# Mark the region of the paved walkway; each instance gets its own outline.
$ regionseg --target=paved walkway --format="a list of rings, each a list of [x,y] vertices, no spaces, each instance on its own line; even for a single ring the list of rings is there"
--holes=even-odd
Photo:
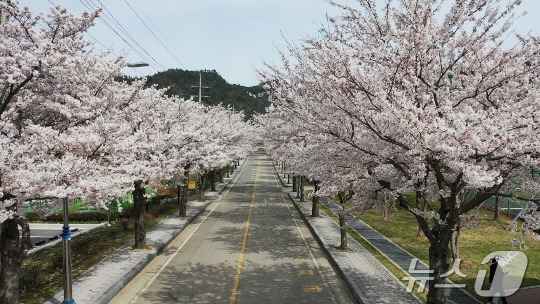
[[[423,273],[411,273],[408,271],[412,260],[416,258],[412,255],[381,234],[359,219],[352,215],[346,214],[346,220],[347,224],[396,265],[411,276],[417,279],[421,279],[427,277],[427,275]],[[446,289],[447,297],[447,303],[464,304],[472,304],[481,303],[462,289],[456,287]],[[328,208],[331,210],[336,210],[340,207],[334,202],[325,197],[321,197],[320,201]],[[417,261],[415,269],[420,272],[429,270],[427,265],[419,261]]]
[[[154,247],[152,250],[132,250],[134,242],[133,241],[120,248],[83,274],[76,278],[73,282],[73,298],[77,304],[98,304],[107,303],[134,277],[177,236],[181,233],[186,226],[201,213],[202,213],[210,202],[204,202],[190,201],[188,204],[187,217],[183,218],[179,218],[176,213],[173,214],[162,221],[147,232],[147,245]],[[43,304],[60,304],[63,300],[63,289],[56,293],[53,297],[44,302]],[[220,192],[233,178],[227,178],[224,184],[218,185]]]

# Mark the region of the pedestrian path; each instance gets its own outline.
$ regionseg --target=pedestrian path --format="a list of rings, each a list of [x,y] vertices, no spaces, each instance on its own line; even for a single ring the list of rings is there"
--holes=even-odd
[[[103,304],[107,303],[134,277],[177,236],[181,233],[186,226],[205,210],[210,202],[205,202],[189,201],[188,205],[187,216],[184,218],[178,217],[177,213],[172,214],[148,231],[146,235],[148,246],[153,248],[150,250],[133,250],[134,241],[125,245],[108,256],[86,272],[75,279],[72,284],[73,298],[77,304]],[[64,296],[63,288],[49,299],[42,304],[61,304]],[[233,176],[230,178],[225,179],[225,184],[217,184],[218,192],[211,197],[215,198],[232,180]]]
[[[412,260],[416,258],[412,255],[381,234],[359,219],[350,214],[346,214],[345,218],[348,225],[370,243],[374,247],[405,272],[416,279],[421,280],[427,276],[424,271],[428,271],[428,266],[422,262],[418,261],[415,266],[416,273],[409,272],[409,268]],[[460,288],[455,287],[446,289],[447,303],[464,304],[474,304],[481,303],[469,294]],[[321,203],[331,210],[336,210],[340,207],[336,203],[325,197],[320,198]]]
[[[417,304],[423,302],[415,296],[406,292],[406,286],[383,265],[366,249],[353,239],[352,237],[348,236],[348,246],[353,248],[353,252],[336,250],[340,243],[340,233],[339,228],[335,221],[323,212],[321,217],[315,218],[310,217],[311,213],[311,203],[307,202],[300,203],[295,197],[295,193],[288,192],[289,197],[296,205],[306,221],[308,222],[310,228],[325,250],[338,266],[339,270],[355,296],[360,303],[369,303],[373,304],[380,303],[390,303]]]

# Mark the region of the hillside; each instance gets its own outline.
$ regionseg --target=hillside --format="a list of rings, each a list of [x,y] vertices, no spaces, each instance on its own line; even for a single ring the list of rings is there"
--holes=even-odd
[[[189,99],[192,95],[195,101],[198,97],[199,73],[202,73],[202,95],[207,97],[202,98],[203,102],[213,105],[221,103],[233,106],[235,110],[244,112],[249,119],[255,113],[263,113],[269,105],[267,96],[256,97],[265,91],[261,86],[246,87],[240,85],[230,84],[224,79],[214,70],[192,71],[177,69],[171,69],[164,72],[159,72],[152,76],[148,76],[147,86],[156,84],[160,88],[169,87],[167,94],[172,95],[176,95],[182,98]],[[205,90],[205,86],[210,88]]]

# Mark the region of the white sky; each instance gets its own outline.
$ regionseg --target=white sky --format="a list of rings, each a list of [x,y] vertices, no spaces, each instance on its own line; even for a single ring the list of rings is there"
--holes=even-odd
[[[339,11],[324,0],[127,0],[49,0],[19,0],[20,5],[27,6],[37,11],[47,11],[52,3],[64,5],[75,14],[87,9],[84,4],[91,6],[103,4],[116,19],[142,47],[166,69],[179,68],[191,70],[214,69],[230,83],[252,86],[258,84],[255,69],[263,67],[263,61],[279,63],[278,49],[283,49],[286,44],[285,38],[291,42],[306,36],[317,35],[319,24],[326,23],[326,14],[336,15]],[[105,11],[102,18],[89,33],[106,47],[112,47],[118,55],[124,50],[129,51],[128,62],[147,62],[151,63],[151,59],[144,59],[136,53],[110,29],[105,25],[104,20],[110,23],[104,16],[109,14]],[[528,10],[528,15],[520,18],[514,25],[515,31],[525,34],[531,31],[533,35],[540,35],[540,0],[524,0],[519,11]],[[136,69],[126,68],[124,72],[130,75],[153,75],[158,67],[145,67]],[[168,52],[144,25],[130,8],[127,3],[133,7],[147,24],[176,57],[178,61]],[[509,0],[499,0],[503,3]]]

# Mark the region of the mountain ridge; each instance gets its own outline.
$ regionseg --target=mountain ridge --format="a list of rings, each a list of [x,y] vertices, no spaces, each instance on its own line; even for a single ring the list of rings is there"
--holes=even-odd
[[[155,85],[159,88],[167,88],[166,94],[170,96],[175,95],[185,99],[193,98],[194,100],[198,99],[199,74],[201,74],[202,80],[202,95],[208,97],[203,97],[202,101],[207,104],[212,105],[222,104],[231,106],[238,111],[244,111],[246,118],[250,118],[256,113],[264,113],[266,108],[270,105],[262,85],[248,87],[237,84],[230,84],[215,70],[207,70],[193,71],[178,69],[169,69],[169,70],[157,73],[151,76],[147,76],[147,81],[146,86],[150,86]]]

